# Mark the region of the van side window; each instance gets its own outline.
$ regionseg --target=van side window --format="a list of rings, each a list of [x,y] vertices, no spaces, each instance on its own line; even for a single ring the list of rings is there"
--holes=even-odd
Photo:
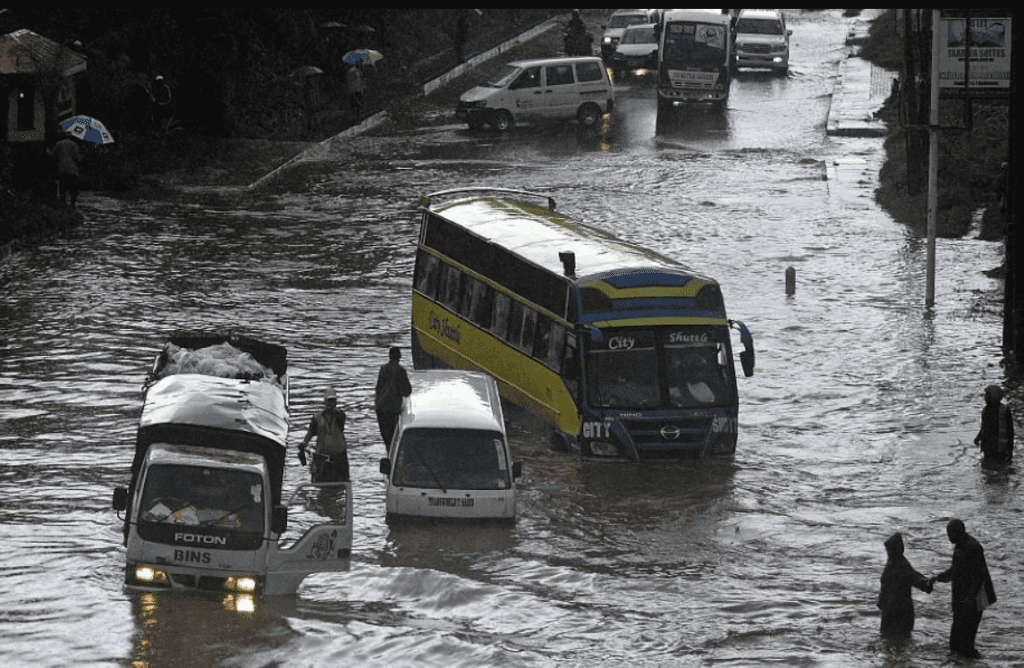
[[[548,86],[561,85],[565,85],[574,83],[573,76],[572,65],[550,65],[546,66],[546,81]]]
[[[602,81],[604,77],[601,64],[593,62],[576,63],[576,71],[578,79],[581,83],[586,82]]]
[[[430,298],[434,298],[436,294],[440,264],[437,257],[428,253],[421,251],[419,255],[415,270],[414,285],[415,289]]]
[[[512,84],[508,85],[510,89],[532,88],[540,86],[540,66],[529,68],[523,71]]]

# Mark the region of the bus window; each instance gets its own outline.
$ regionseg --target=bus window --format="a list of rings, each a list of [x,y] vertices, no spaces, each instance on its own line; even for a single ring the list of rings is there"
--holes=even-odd
[[[460,294],[457,311],[461,315],[468,318],[472,310],[472,303],[476,296],[478,288],[482,286],[481,282],[474,278],[467,275],[463,281],[463,289]]]
[[[566,336],[566,332],[565,328],[555,322],[550,322],[550,331],[549,344],[545,360],[554,369],[559,370],[559,365],[562,353],[563,346]]]
[[[489,328],[492,318],[495,293],[494,289],[481,282],[478,282],[476,288],[473,300],[471,320],[480,327]]]
[[[543,315],[538,315],[534,341],[533,344],[533,356],[546,364],[551,365],[549,357],[550,353],[551,339],[552,330],[551,325],[553,324],[549,318]]]
[[[442,303],[450,308],[454,309],[459,297],[460,290],[459,290],[462,274],[458,269],[450,265],[445,264],[442,268],[441,275],[441,290],[439,298]]]
[[[417,262],[414,281],[414,285],[415,289],[430,298],[434,298],[436,293],[440,264],[440,262],[436,256],[421,251]]]
[[[498,293],[495,298],[491,328],[492,332],[502,338],[506,335],[510,309],[512,300],[509,296],[503,293]]]
[[[534,337],[537,318],[537,312],[529,308],[525,308],[523,316],[523,322],[521,340],[521,349],[528,355],[532,355],[534,347]]]
[[[510,344],[518,348],[522,348],[521,343],[522,329],[525,306],[519,301],[513,300],[511,306],[509,314],[507,330],[505,338]]]

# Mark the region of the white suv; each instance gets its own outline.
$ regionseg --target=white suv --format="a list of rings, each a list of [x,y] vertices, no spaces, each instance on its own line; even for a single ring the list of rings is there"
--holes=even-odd
[[[778,9],[742,9],[736,22],[735,35],[736,67],[768,68],[781,73],[786,73],[788,69],[789,53],[789,39],[792,31],[787,28],[784,14]]]

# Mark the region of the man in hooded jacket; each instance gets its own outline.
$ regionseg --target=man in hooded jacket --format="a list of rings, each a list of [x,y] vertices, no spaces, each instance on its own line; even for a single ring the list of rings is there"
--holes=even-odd
[[[967,533],[963,521],[953,518],[947,525],[947,537],[955,545],[951,568],[933,577],[933,581],[952,582],[952,601],[953,619],[950,635],[950,650],[966,658],[976,658],[980,656],[975,647],[975,639],[983,610],[997,600],[985,559],[983,549],[979,542]]]
[[[915,615],[911,587],[915,587],[926,593],[932,593],[933,582],[914,569],[904,555],[904,543],[901,533],[896,532],[884,542],[888,557],[881,579],[881,585],[877,605],[882,612],[881,631],[884,635],[899,636],[909,636],[914,629]]]

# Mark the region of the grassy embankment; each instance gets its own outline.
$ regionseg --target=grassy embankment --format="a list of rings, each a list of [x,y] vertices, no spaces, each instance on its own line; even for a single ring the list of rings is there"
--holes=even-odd
[[[998,239],[1004,236],[1005,222],[999,208],[999,189],[1002,176],[1001,165],[1008,157],[1008,107],[1004,104],[974,101],[970,129],[965,129],[964,102],[957,100],[940,100],[940,124],[944,129],[939,138],[938,205],[938,236],[959,237],[970,231],[974,215],[982,214],[981,238]],[[904,110],[898,105],[888,106],[881,114],[891,129],[885,143],[887,157],[880,173],[880,185],[876,192],[876,200],[896,220],[922,233],[927,229],[927,192],[926,179],[921,192],[909,195],[907,188],[906,120]],[[890,10],[873,22],[867,42],[862,45],[860,55],[877,65],[898,70],[903,69],[903,43],[895,28],[894,10]]]

